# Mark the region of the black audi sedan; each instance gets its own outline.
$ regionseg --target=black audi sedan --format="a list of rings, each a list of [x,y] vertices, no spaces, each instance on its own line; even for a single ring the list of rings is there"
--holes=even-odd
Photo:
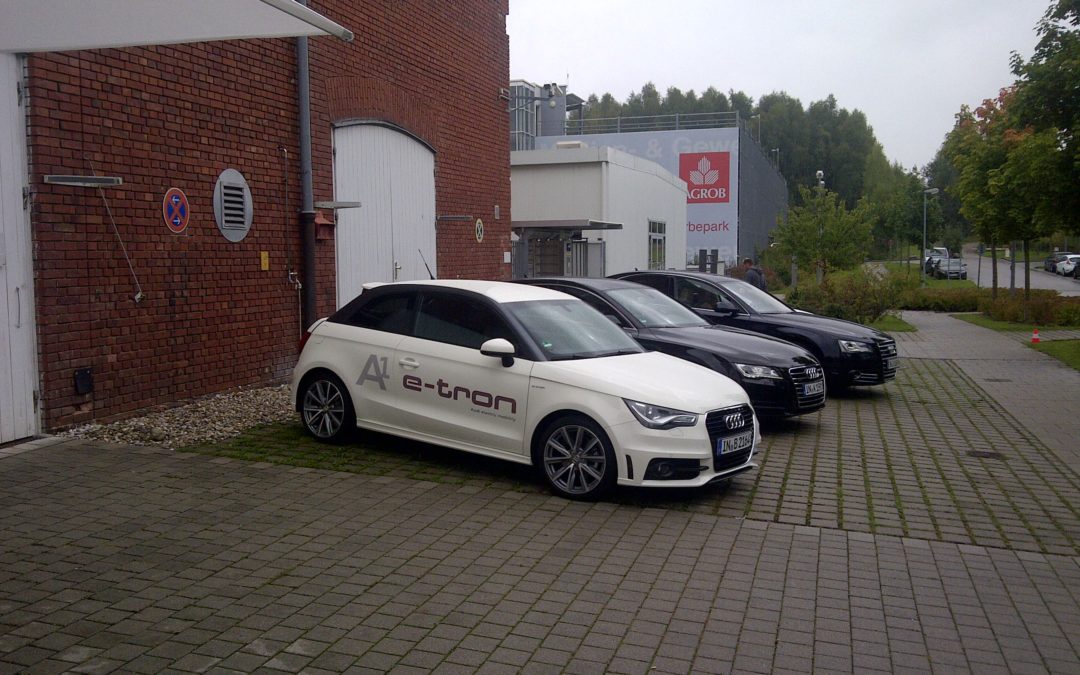
[[[829,388],[835,390],[855,385],[881,385],[894,378],[898,364],[897,348],[894,340],[885,333],[857,323],[813,314],[792,308],[770,294],[740,280],[701,272],[661,271],[635,271],[612,275],[613,278],[637,282],[654,288],[685,305],[713,324],[740,328],[795,343],[809,350],[824,367]]]
[[[816,411],[825,405],[826,391],[822,368],[813,355],[803,348],[785,341],[742,330],[715,326],[676,302],[653,289],[632,282],[609,279],[574,278],[537,278],[518,281],[560,291],[583,300],[621,327],[647,349],[679,357],[707,367],[729,377],[744,388],[758,417],[776,417],[800,415]]]

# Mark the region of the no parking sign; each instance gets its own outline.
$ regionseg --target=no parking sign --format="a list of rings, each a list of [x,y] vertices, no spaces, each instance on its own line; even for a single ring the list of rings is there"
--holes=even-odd
[[[180,234],[186,230],[189,222],[189,205],[188,200],[184,192],[178,188],[172,187],[167,190],[163,199],[162,208],[163,218],[166,224],[173,233]]]

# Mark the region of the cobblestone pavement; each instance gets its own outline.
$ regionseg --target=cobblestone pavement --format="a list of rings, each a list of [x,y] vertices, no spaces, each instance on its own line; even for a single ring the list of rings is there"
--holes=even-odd
[[[1055,403],[1013,407],[1005,391],[1033,370],[1062,368],[1009,339],[943,316],[914,316],[921,332],[899,340],[904,361],[898,380],[883,388],[859,389],[831,400],[824,412],[768,428],[761,470],[738,477],[728,491],[622,491],[614,501],[586,505],[551,497],[521,483],[517,468],[461,484],[306,469],[84,440],[51,439],[0,449],[0,672],[469,672],[672,673],[858,671],[1076,672],[1080,665],[1079,483],[1067,450],[1030,429],[1032,416]],[[947,337],[963,334],[962,349]],[[997,363],[991,378],[982,363]]]

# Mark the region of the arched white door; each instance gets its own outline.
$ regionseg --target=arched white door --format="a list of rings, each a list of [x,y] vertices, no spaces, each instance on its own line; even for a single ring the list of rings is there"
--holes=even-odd
[[[23,188],[27,185],[26,138],[23,111],[18,99],[17,90],[21,69],[19,59],[13,55],[0,53],[0,443],[35,435],[39,428],[34,394],[37,376],[34,336],[35,314],[33,302],[33,286],[30,232],[28,213],[24,206]]]
[[[340,307],[359,294],[363,282],[426,279],[435,273],[435,209],[434,154],[429,147],[403,132],[371,123],[337,127],[334,132],[334,179],[335,199],[339,201],[361,201],[362,207],[338,210],[336,220],[337,303]]]

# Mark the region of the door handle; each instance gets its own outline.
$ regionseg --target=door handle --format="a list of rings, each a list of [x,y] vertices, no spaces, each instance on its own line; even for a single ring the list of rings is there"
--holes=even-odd
[[[396,281],[398,280],[399,273],[402,268],[400,264],[395,259],[393,267],[393,280]]]
[[[404,357],[399,360],[399,365],[406,368],[414,369],[420,367],[420,363],[416,360],[408,357]]]
[[[15,291],[17,303],[16,314],[16,319],[15,328],[21,328],[21,291],[20,286],[15,286]]]

